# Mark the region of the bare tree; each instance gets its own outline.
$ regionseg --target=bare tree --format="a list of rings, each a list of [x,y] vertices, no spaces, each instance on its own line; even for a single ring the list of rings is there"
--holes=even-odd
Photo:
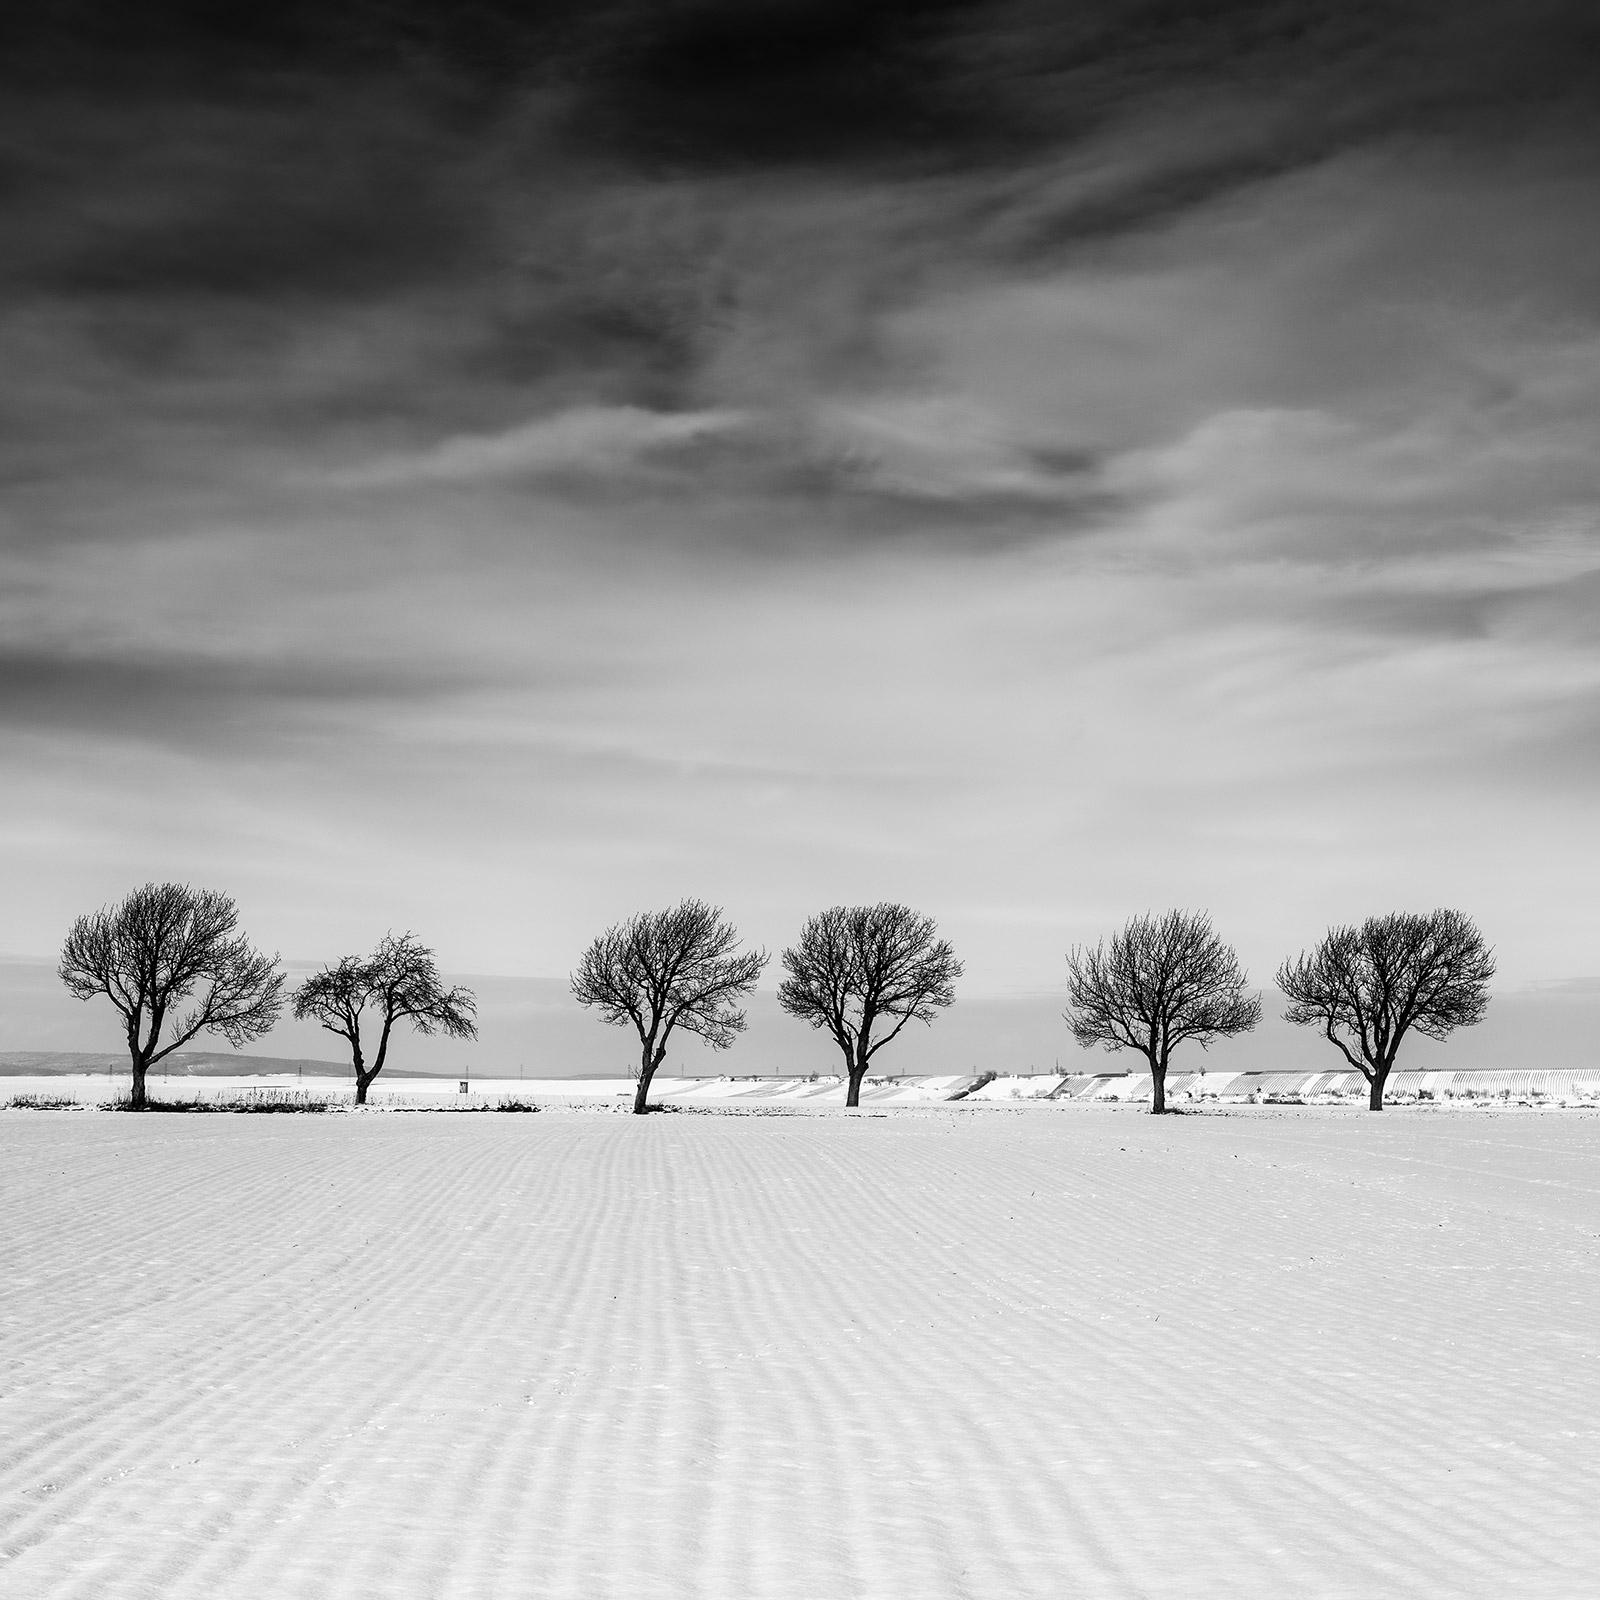
[[[304,981],[292,995],[295,1018],[312,1020],[349,1042],[355,1076],[357,1105],[366,1104],[369,1087],[384,1069],[393,1026],[404,1021],[418,1034],[470,1039],[476,1037],[476,1003],[473,991],[460,987],[445,989],[432,952],[408,931],[398,937],[388,933],[368,959],[348,956]],[[377,1048],[369,1068],[364,1055],[362,1031],[369,1010],[378,1032]]]
[[[1166,1112],[1165,1078],[1172,1049],[1191,1038],[1205,1048],[1216,1039],[1254,1029],[1261,1016],[1260,998],[1245,993],[1247,979],[1234,951],[1217,936],[1206,914],[1172,910],[1160,916],[1135,916],[1122,930],[1092,948],[1076,947],[1068,953],[1069,1024],[1080,1047],[1103,1045],[1109,1050],[1132,1049],[1144,1055],[1151,1070],[1154,1114]]]
[[[1403,1038],[1410,1030],[1440,1042],[1456,1028],[1481,1022],[1488,1005],[1487,987],[1496,970],[1493,956],[1473,922],[1460,910],[1438,909],[1428,914],[1393,913],[1368,919],[1359,927],[1341,926],[1331,929],[1315,949],[1283,964],[1275,979],[1290,1003],[1285,1015],[1291,1023],[1318,1027],[1369,1084],[1369,1109],[1382,1110],[1385,1086]]]
[[[78,918],[65,940],[58,970],[67,989],[81,1001],[104,994],[122,1015],[132,1066],[132,1104],[137,1110],[146,1107],[146,1075],[152,1066],[205,1031],[219,1034],[235,1049],[271,1031],[281,1006],[282,974],[276,970],[278,957],[259,954],[237,930],[236,902],[224,894],[173,883],[147,883],[119,903]]]
[[[831,908],[807,920],[796,945],[781,956],[786,975],[777,995],[784,1011],[831,1035],[844,1057],[848,1082],[846,1107],[858,1107],[861,1083],[874,1056],[913,1019],[928,1023],[955,999],[953,985],[964,969],[947,941],[937,939],[934,921],[900,904],[882,903],[872,906]]]
[[[670,909],[639,914],[610,928],[589,945],[570,981],[579,1004],[598,1008],[605,1022],[615,1025],[633,1024],[642,1045],[633,1112],[645,1114],[652,1077],[665,1058],[671,1033],[678,1027],[718,1049],[728,1048],[747,1023],[738,1001],[751,992],[768,958],[765,951],[739,953],[737,931],[722,919],[721,909],[691,898]]]

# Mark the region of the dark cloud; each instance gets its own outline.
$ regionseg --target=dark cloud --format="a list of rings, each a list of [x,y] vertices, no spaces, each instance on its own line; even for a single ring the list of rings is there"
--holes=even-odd
[[[59,0],[13,13],[1,41],[0,276],[18,305],[41,300],[99,308],[93,324],[107,360],[136,368],[194,360],[196,348],[244,360],[280,319],[320,305],[448,298],[460,308],[450,366],[494,382],[541,382],[588,368],[600,387],[661,403],[681,389],[747,288],[729,265],[772,220],[747,192],[704,203],[687,235],[629,188],[674,174],[709,182],[740,174],[788,183],[1026,172],[1092,149],[1093,175],[1052,199],[1006,182],[976,195],[899,195],[861,243],[863,272],[886,231],[925,259],[1050,254],[1150,227],[1383,134],[1504,139],[1527,123],[1596,116],[1595,25],[1578,5],[1331,5],[1312,0],[1236,0],[1199,9],[1162,0],[1061,7],[1028,0],[621,0],[587,5],[442,7],[405,0],[253,7]],[[1106,137],[1147,126],[1107,160]],[[248,307],[253,317],[231,321],[218,307]]]
[[[203,747],[279,727],[291,715],[444,700],[485,684],[485,674],[446,664],[423,664],[410,659],[378,660],[369,654],[359,661],[280,656],[250,659],[235,655],[148,648],[100,653],[43,647],[10,646],[0,650],[0,726],[15,729],[79,730],[167,745]]]
[[[405,0],[252,8],[59,0],[10,17],[0,47],[1,286],[0,470],[27,525],[57,536],[124,517],[123,497],[188,504],[185,522],[255,505],[251,483],[278,464],[432,455],[458,437],[511,432],[588,405],[674,414],[740,408],[759,419],[737,439],[703,441],[643,475],[546,464],[537,483],[576,496],[698,492],[814,508],[818,524],[850,529],[1081,527],[1118,510],[1098,471],[1055,470],[1051,450],[1104,455],[1099,440],[1015,438],[978,466],[936,442],[907,452],[817,437],[806,411],[820,397],[915,389],[917,356],[883,334],[894,313],[932,288],[1050,271],[1086,248],[1146,234],[1373,140],[1497,141],[1537,127],[1583,167],[1595,29],[1582,7],[1230,1],[1201,9],[1167,0],[1058,6],[1035,0],[606,0],[590,5],[436,7]],[[79,503],[60,506],[69,474]]]
[[[1129,194],[1097,196],[1076,230],[1110,231],[1384,132],[1503,138],[1512,125],[1564,108],[1593,117],[1600,26],[1581,4],[1328,4],[1321,0],[1229,0],[1202,8],[1166,0],[1058,6],[1035,0],[659,0],[522,7],[484,3],[445,7],[405,0],[253,7],[60,1],[14,14],[0,47],[0,81],[10,80],[3,187],[13,200],[45,193],[67,214],[79,185],[122,186],[134,201],[81,241],[83,260],[54,263],[89,289],[152,281],[244,293],[316,283],[381,286],[397,273],[444,274],[518,184],[545,185],[554,169],[617,172],[956,171],[1049,158],[1151,114],[1175,119],[1173,149],[1151,153],[1158,170],[1128,172]],[[1221,150],[1207,117],[1225,112]],[[490,149],[490,166],[463,162]]]
[[[210,0],[153,0],[134,9],[111,0],[43,0],[42,4],[9,12],[0,36],[12,80],[55,88],[108,90],[123,98],[155,98],[198,93],[223,100],[248,90],[264,95],[290,96],[309,79],[400,79],[442,94],[457,86],[470,88],[475,104],[497,84],[522,83],[539,72],[584,9],[578,6],[525,6],[493,0],[466,0],[444,7],[422,0],[283,0],[271,6],[214,3]]]
[[[454,276],[469,265],[484,226],[460,148],[391,99],[357,95],[296,105],[200,103],[77,106],[51,101],[16,104],[0,129],[7,145],[9,228],[1,266],[15,293],[77,299],[156,298],[173,310],[205,299],[263,301],[291,306],[307,298],[373,298]]]
[[[1382,578],[1319,598],[1308,613],[1334,623],[1351,637],[1366,634],[1386,637],[1402,645],[1437,641],[1536,640],[1546,648],[1590,650],[1600,641],[1600,569],[1575,572],[1557,581],[1530,582],[1513,571],[1497,584],[1479,583],[1458,588],[1417,583],[1408,591],[1384,584]],[[1493,562],[1484,564],[1492,575]]]
[[[1178,0],[1110,0],[1068,7],[1030,0],[670,0],[631,8],[602,8],[581,37],[582,72],[569,103],[567,126],[578,141],[650,170],[868,170],[906,173],[989,171],[1059,156],[1151,117],[1172,121],[1171,148],[1152,152],[1157,171],[1129,173],[1133,193],[1102,198],[1091,213],[1094,230],[1110,231],[1373,138],[1417,135],[1494,140],[1559,108],[1593,121],[1600,28],[1590,10],[1569,0],[1513,7],[1486,0],[1445,8],[1428,1],[1335,4],[1325,0],[1224,0],[1201,8]]]
[[[919,168],[960,157],[969,161],[1015,152],[1039,136],[990,68],[988,27],[1006,27],[1005,7],[954,0],[758,0],[754,3],[703,3],[641,7],[600,58],[600,67],[575,115],[575,127],[649,168],[803,166],[888,162]]]

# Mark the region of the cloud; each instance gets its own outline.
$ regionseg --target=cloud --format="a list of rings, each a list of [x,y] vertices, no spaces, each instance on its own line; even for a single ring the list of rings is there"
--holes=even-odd
[[[482,669],[396,658],[385,661],[368,654],[353,660],[280,656],[261,657],[155,648],[137,648],[105,653],[35,645],[0,648],[0,727],[94,734],[201,749],[278,730],[286,715],[357,711],[448,700],[484,683]]]
[[[1568,971],[1588,942],[1594,684],[1597,117],[1583,7],[1235,1],[1221,5],[710,3],[284,5],[257,14],[90,3],[40,8],[0,58],[4,247],[0,268],[0,703],[16,822],[0,841],[23,926],[57,926],[54,881],[207,873],[248,879],[286,948],[322,948],[325,923],[452,929],[475,961],[562,970],[598,920],[689,891],[749,902],[770,941],[821,897],[1016,908],[1010,924],[963,923],[986,982],[1053,982],[1062,941],[1145,903],[1210,903],[1268,946],[1369,900],[1477,897],[1529,970]]]
[[[420,483],[460,483],[536,477],[605,477],[619,472],[644,471],[706,446],[734,441],[749,428],[749,418],[734,410],[712,410],[690,413],[657,413],[638,407],[585,406],[488,435],[454,436],[415,454],[389,456],[336,473],[332,480],[341,487],[392,487]]]
[[[1016,438],[1004,419],[949,396],[891,395],[852,402],[839,399],[822,407],[814,425],[818,451],[835,466],[841,480],[855,486],[860,492],[934,503],[965,501],[987,506],[1011,503],[1057,506],[1089,497],[1097,464],[1092,454],[1043,439]]]
[[[491,434],[450,437],[425,448],[339,467],[312,481],[339,490],[404,490],[480,486],[591,500],[599,494],[622,506],[659,496],[720,506],[726,528],[718,537],[744,544],[745,511],[763,506],[786,508],[791,550],[769,528],[752,543],[776,556],[804,552],[819,540],[864,542],[915,532],[935,541],[968,524],[970,537],[988,545],[1094,523],[1114,513],[1118,499],[1102,480],[1097,456],[1044,436],[1031,438],[1002,418],[952,398],[894,393],[822,400],[782,412],[730,409],[666,413],[635,407],[579,407]]]

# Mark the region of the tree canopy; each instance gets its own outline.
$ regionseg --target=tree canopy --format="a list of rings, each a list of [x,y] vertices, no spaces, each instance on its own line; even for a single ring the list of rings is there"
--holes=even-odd
[[[369,958],[347,956],[310,977],[293,992],[293,1014],[301,1020],[311,1019],[347,1041],[352,1052],[357,1104],[365,1104],[369,1087],[385,1067],[393,1027],[404,1021],[418,1034],[470,1039],[476,1037],[476,1001],[473,992],[463,987],[445,988],[432,951],[408,931],[400,935],[386,934]],[[364,1052],[363,1025],[369,1011],[379,1031],[376,1051],[369,1067]]]
[[[57,972],[70,992],[81,1001],[103,994],[122,1016],[132,1067],[132,1104],[145,1106],[148,1069],[202,1033],[219,1033],[235,1049],[271,1031],[281,1007],[284,977],[277,969],[278,957],[260,954],[239,931],[236,902],[223,893],[172,883],[147,883],[117,904],[77,918],[64,943]]]
[[[1318,1027],[1369,1083],[1369,1108],[1381,1111],[1385,1086],[1400,1046],[1409,1031],[1440,1042],[1456,1029],[1481,1022],[1488,1005],[1488,985],[1496,970],[1493,955],[1472,920],[1459,910],[1437,909],[1428,914],[1394,913],[1369,918],[1359,926],[1332,927],[1314,949],[1282,964],[1275,980],[1290,1003],[1284,1017],[1295,1024]]]
[[[634,1111],[644,1113],[652,1077],[666,1056],[669,1038],[677,1028],[701,1038],[714,1049],[727,1049],[747,1024],[741,1001],[753,988],[768,958],[764,950],[740,952],[738,931],[723,919],[722,910],[692,897],[667,910],[640,913],[607,929],[589,945],[570,980],[578,1003],[596,1009],[608,1024],[633,1026],[642,1044]]]
[[[1068,953],[1068,1022],[1079,1046],[1135,1050],[1147,1058],[1152,1076],[1152,1111],[1165,1112],[1165,1077],[1172,1050],[1188,1039],[1206,1047],[1217,1039],[1253,1029],[1262,1015],[1260,998],[1246,993],[1247,979],[1234,951],[1218,937],[1207,914],[1173,909],[1161,915],[1134,916],[1123,929],[1092,947],[1076,947]]]
[[[861,1083],[874,1056],[913,1020],[929,1023],[954,1001],[954,983],[964,970],[948,941],[939,939],[933,919],[899,904],[885,902],[870,906],[835,906],[808,919],[796,944],[782,954],[785,977],[777,994],[784,1011],[831,1035],[846,1060],[847,1106],[858,1106]]]

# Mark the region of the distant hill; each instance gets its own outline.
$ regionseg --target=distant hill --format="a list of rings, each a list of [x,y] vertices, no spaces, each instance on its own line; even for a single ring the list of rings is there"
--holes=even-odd
[[[330,1078],[351,1078],[352,1072],[348,1062],[181,1050],[157,1064],[152,1075],[203,1077],[261,1076],[289,1074]],[[102,1052],[0,1052],[0,1076],[61,1076],[108,1072],[126,1075],[131,1069],[126,1053]]]
[[[216,1078],[290,1075],[352,1081],[353,1074],[350,1062],[305,1058],[289,1058],[220,1052],[178,1051],[152,1068],[152,1077]],[[126,1052],[0,1051],[0,1077],[71,1076],[87,1074],[128,1076],[131,1067]],[[459,1066],[431,1069],[386,1066],[380,1081],[411,1079],[449,1080],[464,1077],[508,1082],[512,1074],[462,1070]],[[567,1072],[559,1075],[565,1080],[608,1079],[624,1073]]]

